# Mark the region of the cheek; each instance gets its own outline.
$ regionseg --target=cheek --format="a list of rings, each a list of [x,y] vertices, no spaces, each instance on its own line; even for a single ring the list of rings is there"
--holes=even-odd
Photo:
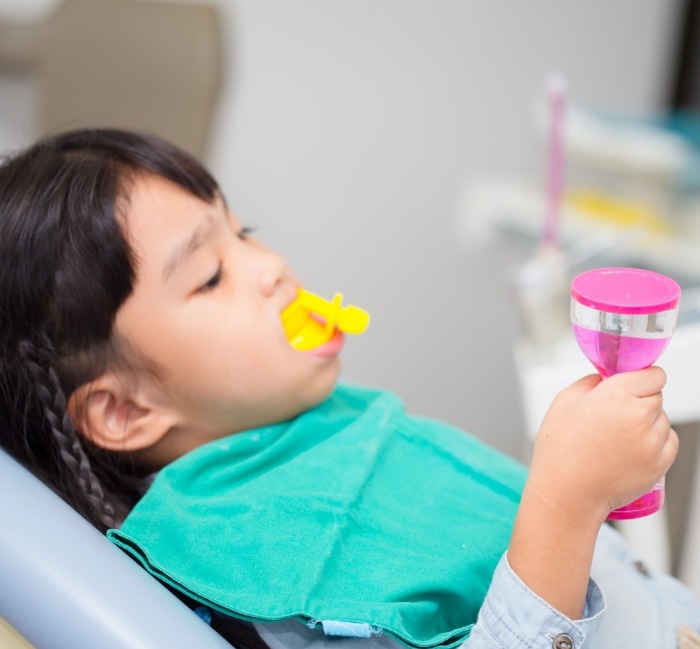
[[[198,399],[205,399],[208,392],[214,398],[224,392],[246,393],[252,390],[264,391],[300,369],[300,359],[286,341],[281,324],[268,312],[257,310],[250,304],[248,309],[239,306],[235,309],[217,309],[203,314],[200,309],[160,316],[161,326],[156,328],[138,328],[138,322],[143,322],[143,318],[133,319],[129,322],[137,328],[125,331],[131,341],[160,367],[168,387],[189,402],[196,392]]]
[[[243,381],[274,380],[274,376],[291,360],[291,355],[287,353],[288,345],[278,331],[264,322],[249,319],[241,322],[232,321],[226,324],[220,322],[215,326],[206,327],[199,332],[199,343],[193,347],[188,355],[192,364],[200,372],[209,373],[231,386]]]

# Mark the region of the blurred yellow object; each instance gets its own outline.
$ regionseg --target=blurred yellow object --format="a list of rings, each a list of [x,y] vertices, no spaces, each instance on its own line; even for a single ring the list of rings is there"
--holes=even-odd
[[[287,337],[292,347],[301,351],[313,349],[328,342],[332,337],[336,328],[342,332],[350,334],[362,334],[369,324],[370,317],[367,312],[353,305],[342,306],[342,294],[336,293],[331,302],[300,288],[298,298],[287,307],[281,314],[282,322]]]
[[[589,217],[602,220],[609,224],[621,229],[630,228],[643,228],[652,233],[663,234],[670,234],[673,230],[671,226],[663,220],[653,211],[642,204],[615,199],[600,193],[589,191],[569,192],[566,201],[567,205],[575,211]]]

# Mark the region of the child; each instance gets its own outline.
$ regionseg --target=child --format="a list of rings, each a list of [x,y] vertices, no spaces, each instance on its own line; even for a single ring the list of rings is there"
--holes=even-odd
[[[399,645],[530,648],[676,647],[679,636],[700,630],[700,606],[676,580],[640,569],[620,538],[603,523],[608,513],[650,489],[671,466],[679,443],[662,408],[663,370],[655,368],[618,375],[603,382],[596,376],[585,377],[558,395],[542,423],[529,472],[466,435],[439,423],[406,416],[393,394],[336,385],[342,336],[337,331],[329,344],[303,353],[290,347],[279,315],[296,297],[300,283],[282,258],[260,244],[227,208],[215,181],[194,159],[159,139],[117,130],[81,130],[47,138],[6,161],[0,169],[0,228],[1,444],[93,524],[120,544],[195,607],[205,602],[214,627],[238,647],[394,647]],[[308,606],[339,607],[335,617],[310,620],[307,609],[281,615],[292,570]],[[347,633],[368,635],[361,639],[328,639],[315,626],[335,633],[344,621]],[[249,567],[257,577],[245,591],[233,592]],[[332,530],[335,545],[323,546],[321,537]],[[363,617],[369,607],[384,625]],[[450,549],[431,558],[431,547]],[[163,527],[168,538],[150,538]]]

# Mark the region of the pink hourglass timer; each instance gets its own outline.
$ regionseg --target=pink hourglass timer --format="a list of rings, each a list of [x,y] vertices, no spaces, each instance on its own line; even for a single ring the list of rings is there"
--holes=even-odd
[[[574,334],[579,346],[603,378],[622,372],[646,368],[657,360],[669,344],[676,322],[680,297],[680,287],[675,281],[659,273],[635,268],[601,268],[582,273],[574,278],[571,285],[571,318]],[[660,510],[664,499],[665,481],[663,477],[653,489],[633,502],[609,513],[608,520],[640,518]]]

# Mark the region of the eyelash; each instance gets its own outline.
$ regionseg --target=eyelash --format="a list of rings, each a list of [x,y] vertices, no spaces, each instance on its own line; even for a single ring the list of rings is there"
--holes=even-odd
[[[220,263],[215,273],[199,290],[199,292],[206,292],[212,290],[218,286],[224,274],[224,269],[223,264]],[[237,237],[242,241],[246,241],[248,237],[255,229],[251,227],[242,227],[237,234]]]
[[[254,227],[249,227],[245,226],[241,228],[237,234],[238,238],[244,241],[256,230]]]
[[[219,264],[215,274],[203,285],[200,287],[199,292],[206,292],[214,289],[220,282],[223,276],[224,269],[222,264]]]

